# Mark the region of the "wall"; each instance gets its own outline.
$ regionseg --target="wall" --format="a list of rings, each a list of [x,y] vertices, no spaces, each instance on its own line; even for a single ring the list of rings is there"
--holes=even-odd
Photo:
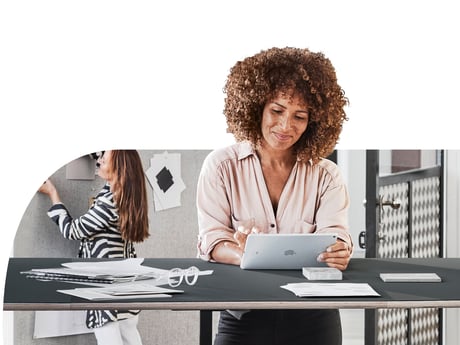
[[[366,171],[365,166],[366,154],[365,150],[338,150],[338,163],[344,179],[349,191],[350,202],[349,213],[349,228],[354,244],[354,253],[353,257],[365,257],[365,249],[359,248],[359,236],[360,232],[365,231],[365,208],[364,204],[365,196],[365,187]]]
[[[151,235],[147,241],[136,246],[139,257],[196,257],[197,224],[195,204],[195,186],[203,160],[209,151],[183,150],[171,150],[167,152],[181,154],[182,178],[186,187],[181,196],[182,207],[154,212],[152,188],[148,188],[148,195],[151,207],[149,213]],[[50,205],[48,197],[37,193],[32,199],[21,221],[15,237],[13,253],[15,257],[73,257],[77,255],[78,242],[66,240],[60,236],[57,226],[45,215]],[[144,344],[197,344],[199,338],[198,327],[199,313],[191,311],[151,311],[145,310],[140,313],[139,330],[143,339],[148,339]],[[61,198],[73,216],[78,216],[88,209],[89,196],[96,194],[105,182],[98,177],[89,181],[66,179],[66,168],[62,167],[50,177],[60,192]],[[36,339],[32,339],[34,324],[34,311],[14,312],[14,345],[78,345],[83,344],[88,345],[97,344],[92,334]],[[145,171],[150,167],[150,158],[157,153],[163,153],[165,150],[141,150],[140,152]]]
[[[153,208],[153,196],[149,189],[149,198],[151,205],[150,216],[152,235],[145,243],[137,246],[139,257],[194,257],[197,229],[195,202],[195,185],[202,162],[209,151],[171,150],[170,153],[182,153],[182,178],[187,188],[182,194],[182,207],[156,212]],[[32,199],[19,226],[14,243],[14,256],[21,257],[45,256],[54,257],[75,257],[78,244],[61,238],[56,227],[45,214],[50,205],[47,197],[37,194]],[[142,337],[148,340],[148,344],[196,344],[198,340],[198,312],[162,311],[150,311],[146,310],[141,313],[139,327]],[[358,233],[365,229],[363,200],[365,193],[365,150],[350,150],[338,152],[338,162],[350,191],[350,230],[356,244]],[[446,173],[448,194],[446,211],[447,215],[447,256],[459,257],[460,239],[457,229],[460,223],[460,216],[458,212],[460,193],[459,170],[460,172],[460,151],[448,151]],[[102,184],[100,178],[93,181],[74,181],[65,179],[65,167],[53,174],[52,178],[61,192],[61,197],[75,216],[86,211],[88,206],[88,197],[98,191]],[[15,336],[14,345],[48,345],[61,344],[65,345],[96,344],[93,335],[79,335],[75,336],[32,340],[34,321],[34,312],[14,312]],[[344,333],[344,344],[363,344],[363,310],[342,310]],[[460,320],[458,309],[446,310],[446,344],[456,343],[459,338]],[[140,152],[146,170],[150,165],[149,161],[153,154],[165,152],[161,150],[145,150]],[[364,252],[356,250],[355,257],[364,256]],[[218,320],[215,314],[214,321]]]
[[[446,193],[445,198],[446,202],[445,215],[446,220],[445,223],[446,226],[444,244],[445,242],[445,253],[446,257],[460,257],[460,237],[459,233],[460,221],[460,170],[460,150],[448,150],[446,156],[446,167],[445,171],[446,185]],[[444,344],[459,344],[460,336],[460,308],[444,309],[445,321],[445,325]]]

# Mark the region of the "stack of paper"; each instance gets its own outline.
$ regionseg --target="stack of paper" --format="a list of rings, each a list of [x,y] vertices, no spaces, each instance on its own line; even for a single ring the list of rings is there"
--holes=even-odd
[[[115,284],[110,287],[92,288],[79,288],[63,290],[57,290],[58,292],[90,300],[106,300],[129,299],[150,298],[171,297],[170,294],[183,293],[183,290],[176,290],[159,287],[153,284],[134,282],[135,283]]]
[[[110,261],[94,261],[72,262],[61,264],[65,267],[38,269],[34,269],[20,272],[27,277],[42,280],[71,282],[89,285],[94,287],[57,290],[58,292],[90,300],[107,300],[130,299],[161,297],[170,297],[170,294],[182,293],[182,290],[169,289],[158,286],[170,283],[169,270],[162,269],[140,265],[144,260],[141,258],[131,258],[129,259]],[[212,270],[197,271],[198,276],[213,274]]]
[[[293,292],[296,296],[303,297],[332,297],[365,296],[380,296],[369,284],[365,283],[311,283],[291,283],[280,287]]]
[[[51,268],[47,269],[36,269],[20,272],[28,278],[46,281],[80,282],[94,283],[101,284],[110,284],[116,282],[122,282],[131,281],[134,279],[129,276],[112,276],[97,274],[90,274],[87,272],[81,272],[65,268]]]
[[[82,262],[72,262],[61,264],[65,267],[38,269],[34,269],[20,272],[28,278],[32,278],[40,280],[53,281],[75,282],[97,284],[107,284],[131,282],[138,280],[157,278],[166,274],[167,270],[158,269],[141,265],[143,259],[132,258],[113,262],[115,261],[94,262],[90,261]]]

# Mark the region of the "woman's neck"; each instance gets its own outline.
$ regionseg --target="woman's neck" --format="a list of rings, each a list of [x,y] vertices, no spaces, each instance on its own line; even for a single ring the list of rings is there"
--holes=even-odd
[[[297,158],[292,149],[290,150],[275,150],[271,148],[265,146],[261,143],[256,149],[257,154],[263,166],[270,166],[274,168],[284,168],[286,167],[291,168],[296,162]]]

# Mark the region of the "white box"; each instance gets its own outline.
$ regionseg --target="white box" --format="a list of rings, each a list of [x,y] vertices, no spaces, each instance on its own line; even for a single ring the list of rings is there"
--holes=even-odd
[[[303,267],[302,272],[305,277],[310,280],[342,280],[342,272],[338,269],[330,267]]]

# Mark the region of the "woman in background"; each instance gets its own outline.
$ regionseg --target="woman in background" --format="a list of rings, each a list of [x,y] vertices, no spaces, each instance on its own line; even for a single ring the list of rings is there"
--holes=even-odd
[[[61,201],[58,191],[51,181],[47,180],[38,191],[48,195],[53,205],[48,212],[49,217],[57,224],[62,235],[67,239],[80,241],[78,257],[83,258],[130,258],[137,257],[133,243],[144,241],[149,235],[148,208],[145,177],[141,160],[137,150],[114,150],[103,152],[98,159],[98,175],[107,182],[95,198],[89,210],[83,215],[77,218],[72,218],[67,209]],[[88,310],[86,321],[87,327],[93,329],[99,345],[141,345],[142,341],[137,328],[139,310]]]

